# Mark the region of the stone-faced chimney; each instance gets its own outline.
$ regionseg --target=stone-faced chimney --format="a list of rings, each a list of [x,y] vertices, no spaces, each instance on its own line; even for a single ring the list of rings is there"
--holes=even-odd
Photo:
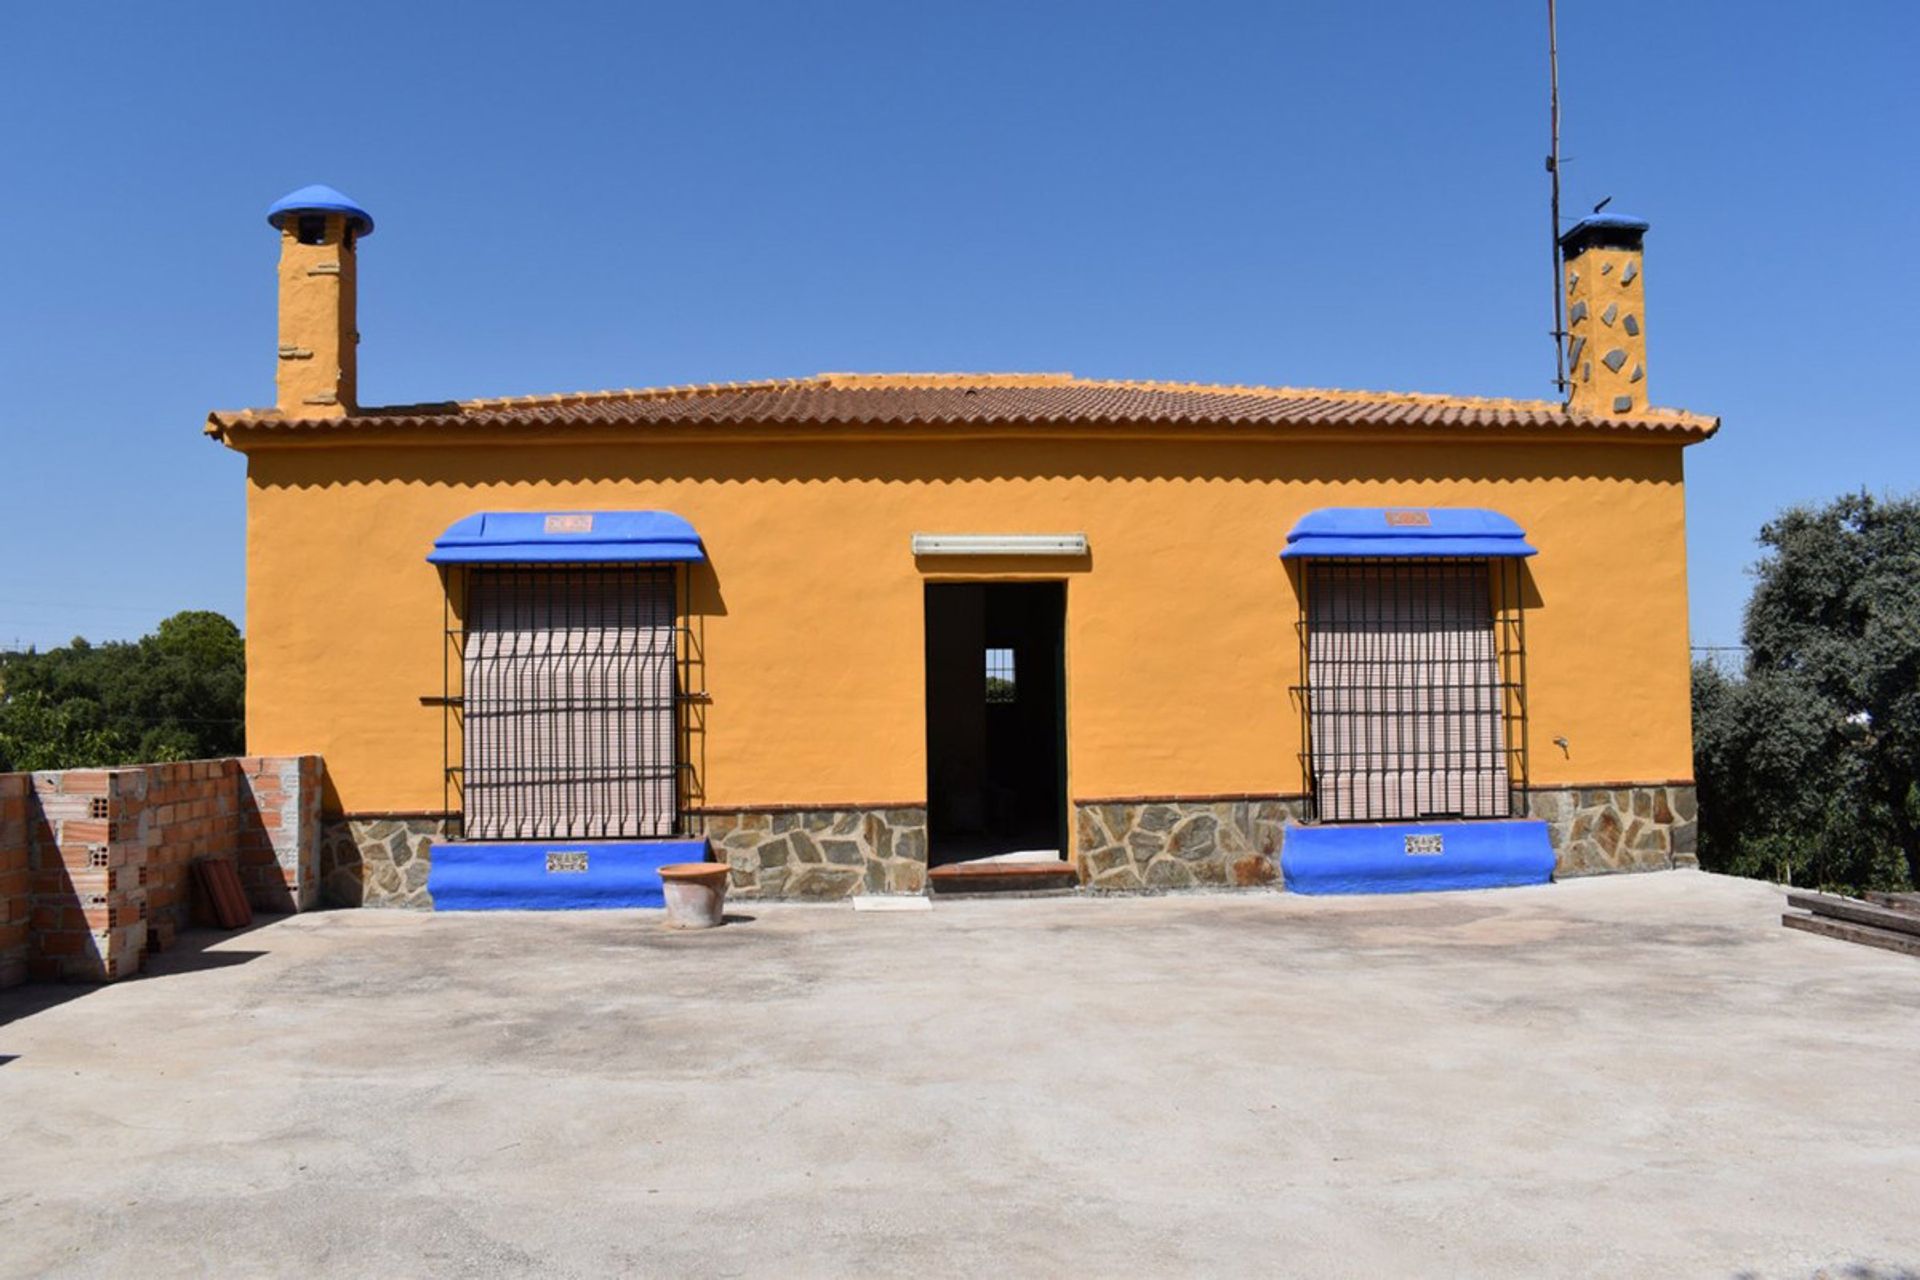
[[[1568,305],[1566,324],[1569,362],[1568,409],[1596,416],[1627,415],[1644,411],[1648,406],[1642,245],[1647,222],[1611,214],[1597,214],[1581,220],[1561,236],[1565,294]]]
[[[267,219],[281,234],[279,269],[279,336],[276,404],[282,414],[292,417],[342,417],[357,410],[356,241],[373,231],[373,217],[342,193],[323,185],[311,185],[291,193],[270,206]]]

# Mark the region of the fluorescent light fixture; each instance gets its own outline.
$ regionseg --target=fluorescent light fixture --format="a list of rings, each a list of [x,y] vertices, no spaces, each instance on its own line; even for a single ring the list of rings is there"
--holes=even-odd
[[[927,534],[913,534],[912,549],[915,556],[1085,556],[1088,552],[1088,540],[1084,533],[1062,534]]]

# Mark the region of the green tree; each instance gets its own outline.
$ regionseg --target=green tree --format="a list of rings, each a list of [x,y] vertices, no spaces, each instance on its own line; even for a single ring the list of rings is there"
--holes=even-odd
[[[1757,583],[1745,616],[1746,667],[1738,679],[1702,665],[1693,673],[1696,775],[1700,788],[1702,862],[1715,869],[1753,875],[1775,875],[1851,889],[1920,884],[1920,498],[1878,499],[1862,492],[1820,508],[1791,508],[1763,527],[1759,540],[1768,553],[1756,568]]]
[[[140,641],[93,645],[82,638],[56,649],[0,654],[0,769],[44,769],[237,755],[244,749],[244,641],[232,622],[216,612],[188,611],[171,616]]]

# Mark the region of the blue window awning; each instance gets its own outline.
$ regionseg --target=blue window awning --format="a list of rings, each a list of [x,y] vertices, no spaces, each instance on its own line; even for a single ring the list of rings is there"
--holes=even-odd
[[[437,564],[610,563],[698,562],[705,559],[699,536],[690,523],[674,513],[661,511],[573,511],[569,512],[480,512],[455,522],[436,541],[427,561]]]
[[[1469,508],[1355,508],[1324,508],[1304,515],[1288,534],[1281,558],[1342,557],[1522,557],[1535,555],[1537,550],[1526,542],[1524,530],[1508,516],[1490,510]]]

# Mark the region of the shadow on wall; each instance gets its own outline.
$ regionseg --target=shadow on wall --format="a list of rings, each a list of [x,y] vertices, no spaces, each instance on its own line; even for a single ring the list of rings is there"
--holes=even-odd
[[[453,820],[444,813],[418,812],[329,816],[321,826],[318,856],[322,906],[351,907],[368,906],[431,909],[433,904],[428,885],[433,843],[453,836]]]
[[[343,814],[339,787],[323,761],[319,791],[324,818],[318,818],[312,855],[319,886],[316,903],[323,908],[348,908],[352,906],[416,906],[430,911],[435,902],[426,890],[426,874],[432,865],[432,842],[453,839],[457,812],[426,810],[388,814]],[[449,750],[459,750],[460,721],[448,714]],[[459,682],[450,685],[457,694]],[[456,792],[452,804],[460,804]]]
[[[1544,608],[1546,603],[1533,572],[1531,560],[1523,558],[1517,558],[1511,561],[1513,572],[1517,574],[1518,605],[1530,614]],[[1306,599],[1303,581],[1309,562],[1301,559],[1283,560],[1283,567],[1295,601]],[[1496,578],[1494,583],[1496,591],[1495,607],[1496,612],[1503,602],[1500,597],[1504,590],[1503,585]]]
[[[177,935],[211,917],[193,873],[194,863],[214,859],[232,864],[254,908],[266,914],[304,909],[318,903],[317,855],[321,765],[317,756],[268,758],[252,757],[0,776],[0,986],[27,980],[109,981],[141,972],[150,956],[172,950]]]
[[[1384,447],[1358,447],[1352,442],[1288,439],[1280,434],[1226,439],[1197,432],[1189,437],[1145,438],[1099,437],[1100,449],[1087,448],[1092,437],[1024,438],[944,439],[937,435],[903,435],[890,439],[823,438],[738,444],[654,435],[580,442],[563,449],[534,450],[476,443],[440,450],[372,443],[352,450],[287,449],[256,453],[250,460],[249,477],[261,487],[312,487],[381,481],[454,487],[595,482],[657,483],[674,481],[815,483],[852,480],[910,485],[1029,478],[1225,480],[1259,484],[1382,484],[1439,481],[1500,482],[1594,478],[1676,486],[1682,479],[1681,447],[1624,447],[1614,439],[1543,441],[1520,448],[1504,437],[1474,442],[1409,439]]]

